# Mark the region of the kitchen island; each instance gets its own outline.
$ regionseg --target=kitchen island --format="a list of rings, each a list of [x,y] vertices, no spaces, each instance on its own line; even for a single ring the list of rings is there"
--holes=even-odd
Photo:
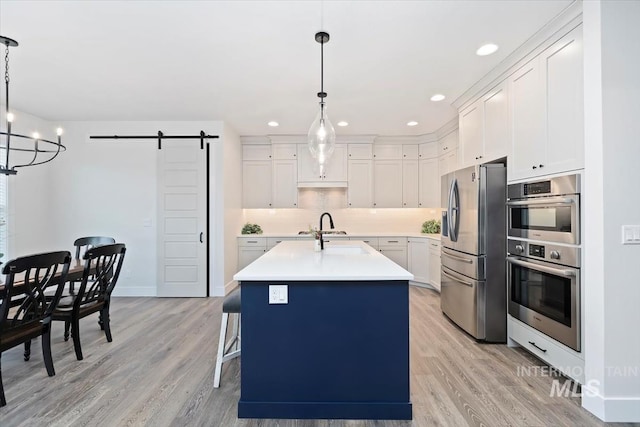
[[[357,241],[333,242],[321,252],[315,252],[313,241],[285,241],[236,274],[242,290],[242,335],[241,390],[238,412],[239,418],[358,419],[412,419],[409,383],[409,316],[408,283],[412,275],[363,242]]]

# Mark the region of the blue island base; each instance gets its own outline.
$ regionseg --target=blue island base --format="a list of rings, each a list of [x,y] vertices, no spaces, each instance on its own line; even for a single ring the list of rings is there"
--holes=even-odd
[[[240,400],[238,407],[238,418],[268,418],[291,419],[364,419],[387,420],[412,420],[412,403],[337,403],[315,402],[244,402]]]
[[[240,418],[303,419],[361,419],[412,420],[409,380],[409,306],[408,281],[286,281],[242,281],[242,335],[241,390],[238,412]],[[268,290],[271,284],[288,285],[288,304],[270,304]]]

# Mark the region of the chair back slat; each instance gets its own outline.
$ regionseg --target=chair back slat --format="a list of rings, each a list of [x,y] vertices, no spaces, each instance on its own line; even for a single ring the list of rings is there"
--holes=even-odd
[[[82,259],[87,250],[97,246],[115,243],[115,239],[111,237],[101,236],[89,236],[85,237],[82,237],[75,240],[74,245],[76,247],[75,258],[76,260]]]
[[[126,248],[124,244],[109,244],[90,248],[85,254],[83,258],[85,262],[82,281],[80,289],[74,303],[75,305],[74,309],[78,310],[81,306],[108,300],[118,279],[122,267],[122,263],[124,259]]]
[[[22,257],[8,262],[4,267],[2,272],[6,277],[4,287],[0,292],[0,335],[14,328],[24,327],[36,323],[40,323],[50,317],[62,293],[71,260],[71,254],[67,251],[58,251]]]

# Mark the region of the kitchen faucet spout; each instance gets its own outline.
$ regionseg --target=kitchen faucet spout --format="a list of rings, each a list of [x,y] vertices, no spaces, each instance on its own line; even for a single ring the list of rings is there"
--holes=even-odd
[[[322,234],[323,226],[323,219],[325,215],[329,217],[330,224],[330,228],[332,229],[336,228],[334,226],[333,220],[331,216],[328,212],[324,212],[320,217],[320,223],[319,227],[320,231],[320,242],[321,250],[324,249],[323,232]]]

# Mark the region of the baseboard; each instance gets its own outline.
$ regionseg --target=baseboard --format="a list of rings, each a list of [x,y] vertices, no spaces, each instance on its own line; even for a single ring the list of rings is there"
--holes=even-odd
[[[582,391],[582,406],[587,410],[605,422],[611,422],[634,423],[640,422],[640,397],[621,397],[607,398],[598,394],[593,390],[587,390],[587,386],[583,386]]]
[[[116,286],[114,290],[112,295],[115,297],[157,297],[157,289],[154,287],[118,287]]]

